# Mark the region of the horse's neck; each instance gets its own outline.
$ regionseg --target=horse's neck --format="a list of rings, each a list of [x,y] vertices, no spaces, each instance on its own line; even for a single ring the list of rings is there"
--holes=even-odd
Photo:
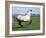
[[[32,13],[30,12],[28,12],[27,15],[31,16]]]
[[[32,15],[30,14],[25,15],[30,17]]]

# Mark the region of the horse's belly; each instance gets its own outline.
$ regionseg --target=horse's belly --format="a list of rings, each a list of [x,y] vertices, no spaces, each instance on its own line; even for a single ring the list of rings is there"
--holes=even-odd
[[[25,16],[24,21],[30,21],[30,17],[26,17]]]

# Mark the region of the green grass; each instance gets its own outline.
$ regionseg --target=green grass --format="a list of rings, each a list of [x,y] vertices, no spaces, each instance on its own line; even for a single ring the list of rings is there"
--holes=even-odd
[[[19,28],[16,28],[21,26],[19,25],[17,20],[16,19],[12,26],[12,30],[15,31],[19,31],[30,30],[39,30],[40,28],[40,16],[32,16],[32,23],[30,25],[29,22],[22,22],[22,26],[23,24],[24,28],[23,27]],[[28,26],[28,24],[29,24],[29,25]]]

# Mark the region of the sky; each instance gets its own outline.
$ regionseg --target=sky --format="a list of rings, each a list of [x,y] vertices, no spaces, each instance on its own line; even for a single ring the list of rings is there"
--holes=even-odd
[[[28,10],[32,10],[32,14],[40,14],[40,8],[38,7],[17,7],[13,6],[12,8],[12,12],[13,16],[15,14],[25,14]]]

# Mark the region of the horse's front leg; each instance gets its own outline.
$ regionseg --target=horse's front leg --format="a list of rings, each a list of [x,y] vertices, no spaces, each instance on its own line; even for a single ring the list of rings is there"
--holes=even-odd
[[[32,22],[32,20],[30,20],[29,24],[33,23]]]

